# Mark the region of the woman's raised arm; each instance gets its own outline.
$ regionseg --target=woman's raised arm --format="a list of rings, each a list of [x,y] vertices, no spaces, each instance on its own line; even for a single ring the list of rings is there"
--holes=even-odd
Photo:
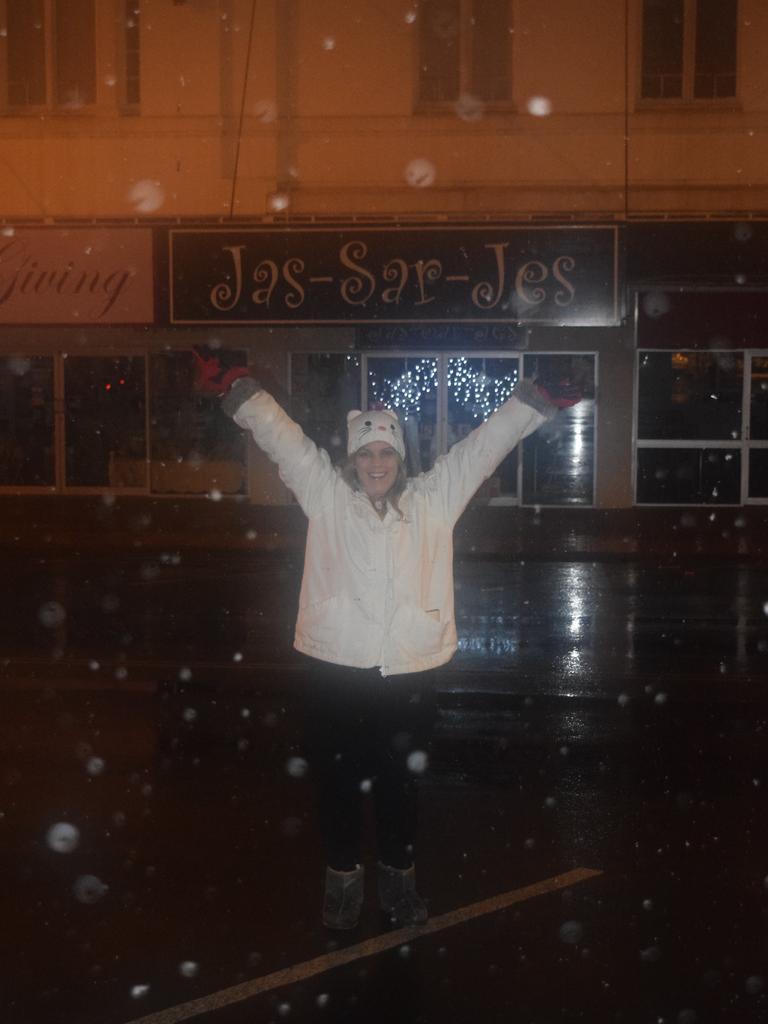
[[[280,477],[294,494],[306,515],[313,516],[329,501],[336,481],[336,473],[326,452],[315,445],[304,433],[300,427],[250,373],[246,367],[222,368],[216,356],[206,356],[196,349],[194,354],[197,365],[197,389],[220,398],[223,411],[241,427],[249,431],[255,442],[278,467]]]
[[[559,409],[577,403],[581,396],[577,388],[562,383],[557,391],[553,385],[548,389],[528,379],[521,379],[508,399],[484,422],[437,460],[432,470],[423,477],[423,484],[441,504],[443,515],[454,524],[478,488],[493,472],[506,455],[514,449],[518,443],[556,415]]]

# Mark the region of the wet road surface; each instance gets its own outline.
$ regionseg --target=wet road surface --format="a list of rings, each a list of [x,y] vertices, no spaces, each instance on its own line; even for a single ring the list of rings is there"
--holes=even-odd
[[[617,695],[650,686],[668,688],[673,681],[676,695],[691,691],[745,698],[761,694],[768,676],[768,564],[696,560],[680,565],[672,554],[663,561],[526,562],[483,559],[458,561],[456,576],[456,606],[460,648],[450,665],[440,671],[441,690],[505,694]],[[300,563],[289,555],[205,554],[186,551],[151,557],[107,553],[78,559],[6,555],[0,597],[5,613],[0,622],[0,679],[9,683],[53,675],[90,678],[90,685],[112,686],[177,681],[219,685],[232,680],[259,689],[284,688],[300,671],[291,647],[300,576]]]
[[[356,933],[330,934],[318,923],[323,861],[317,834],[311,772],[301,766],[301,689],[290,652],[290,610],[297,586],[295,568],[277,560],[220,567],[199,558],[146,569],[144,561],[45,566],[6,576],[2,644],[5,676],[0,723],[0,870],[7,883],[0,901],[3,1021],[121,1024],[177,1007],[343,950],[356,959],[191,1018],[216,1024],[270,1021],[566,1021],[680,1023],[768,1020],[768,912],[766,567],[743,564],[467,563],[459,571],[459,613],[465,646],[441,679],[441,713],[421,791],[422,817],[417,863],[433,919],[585,867],[599,873],[419,937],[396,937],[392,949],[356,949],[389,934],[371,898]],[[49,833],[58,822],[77,828],[76,846],[65,832]]]

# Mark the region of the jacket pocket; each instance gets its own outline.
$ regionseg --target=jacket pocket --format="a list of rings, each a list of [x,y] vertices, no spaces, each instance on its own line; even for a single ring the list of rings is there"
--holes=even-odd
[[[338,631],[340,616],[338,595],[334,595],[322,601],[311,604],[300,609],[297,619],[297,631],[308,640],[316,644],[327,645]]]
[[[426,611],[416,606],[400,606],[393,617],[390,636],[393,643],[411,656],[427,656],[438,653],[443,647],[448,623],[439,621],[435,610]]]
[[[371,621],[361,603],[342,594],[337,594],[317,603],[305,606],[298,614],[296,633],[307,643],[342,657],[357,657],[371,647],[377,628],[376,623]]]

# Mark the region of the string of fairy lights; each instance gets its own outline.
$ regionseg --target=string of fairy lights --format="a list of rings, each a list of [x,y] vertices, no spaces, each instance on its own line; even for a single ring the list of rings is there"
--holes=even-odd
[[[498,377],[487,374],[484,370],[473,368],[469,360],[464,356],[449,358],[447,365],[447,385],[450,395],[460,404],[471,411],[475,419],[485,420],[505,401],[509,398],[518,379],[517,371]],[[423,358],[416,361],[395,379],[381,377],[373,370],[369,370],[369,385],[374,402],[399,411],[406,420],[409,415],[420,414],[422,401],[430,396],[437,388],[437,362],[430,358]]]

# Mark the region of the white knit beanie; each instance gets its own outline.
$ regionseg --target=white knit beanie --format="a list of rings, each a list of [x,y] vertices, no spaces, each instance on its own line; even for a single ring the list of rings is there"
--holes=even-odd
[[[390,445],[399,455],[403,459],[405,459],[405,446],[401,427],[396,414],[389,410],[382,410],[362,412],[358,410],[352,410],[347,414],[348,436],[347,452],[351,455],[367,444],[376,441],[383,441]]]

